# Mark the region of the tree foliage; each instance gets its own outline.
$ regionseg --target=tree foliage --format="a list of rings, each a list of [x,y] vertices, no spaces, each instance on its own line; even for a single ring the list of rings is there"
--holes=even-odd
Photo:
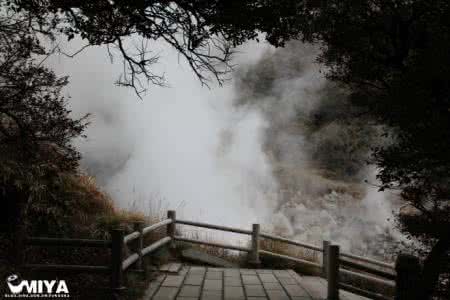
[[[6,201],[4,211],[13,223],[22,212],[18,211],[17,206],[24,206],[32,199],[40,196],[47,186],[62,172],[73,172],[78,165],[79,155],[71,144],[73,138],[81,134],[86,124],[85,119],[72,119],[65,100],[61,95],[61,90],[67,83],[67,77],[59,78],[50,70],[42,65],[48,54],[33,29],[27,16],[5,8],[0,17],[0,193],[1,199]]]
[[[325,47],[320,59],[329,69],[328,77],[345,83],[351,88],[353,103],[365,108],[367,114],[373,116],[382,123],[388,125],[392,130],[385,133],[394,135],[395,142],[386,147],[375,149],[374,161],[381,169],[379,177],[383,184],[382,188],[401,188],[404,198],[422,212],[424,217],[438,227],[427,233],[434,238],[449,234],[449,197],[450,161],[448,153],[450,149],[450,72],[450,21],[450,8],[448,1],[328,1],[323,5],[315,10],[311,21],[316,25],[313,32],[304,32],[303,38],[314,41],[321,41]]]
[[[26,12],[42,26],[53,32],[59,32],[65,34],[69,40],[78,36],[87,42],[86,46],[103,45],[108,46],[108,53],[112,57],[115,51],[119,53],[123,59],[124,72],[116,83],[120,85],[134,88],[137,94],[141,95],[145,91],[148,84],[165,85],[164,75],[155,73],[152,69],[152,65],[158,62],[159,54],[151,51],[152,41],[161,41],[167,44],[177,51],[179,55],[185,59],[202,84],[208,84],[211,80],[215,80],[221,84],[226,78],[232,67],[230,61],[232,54],[231,47],[256,36],[253,31],[241,30],[227,26],[227,21],[235,22],[238,20],[226,20],[234,14],[225,13],[229,10],[238,11],[240,4],[225,5],[222,1],[110,1],[106,0],[98,1],[76,1],[72,0],[54,1],[43,1],[39,0],[25,1],[15,0],[14,6]],[[128,37],[133,37],[133,43],[127,43]]]
[[[373,161],[379,168],[379,178],[382,184],[381,189],[400,189],[405,200],[416,209],[418,213],[400,218],[403,228],[408,232],[431,244],[436,241],[425,262],[423,275],[424,285],[422,300],[429,296],[442,266],[443,258],[450,247],[450,74],[450,5],[448,1],[405,0],[331,1],[300,1],[295,22],[277,39],[282,41],[292,38],[300,38],[323,45],[319,60],[326,66],[328,78],[345,84],[351,91],[352,103],[361,107],[367,115],[390,127],[384,134],[392,137],[393,143],[374,149]]]

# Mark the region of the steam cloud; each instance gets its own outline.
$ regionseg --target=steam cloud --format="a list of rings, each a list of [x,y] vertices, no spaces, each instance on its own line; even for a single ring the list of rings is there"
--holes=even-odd
[[[231,85],[221,88],[217,87],[210,90],[200,85],[185,63],[179,62],[177,54],[163,47],[164,58],[156,70],[166,74],[171,87],[153,87],[142,102],[130,90],[114,87],[113,83],[122,70],[120,64],[110,64],[105,49],[88,49],[73,60],[61,59],[51,62],[60,73],[69,75],[71,82],[67,92],[72,96],[71,105],[75,116],[90,112],[92,122],[87,131],[88,139],[77,141],[83,157],[82,166],[91,174],[95,175],[98,181],[120,206],[150,213],[174,209],[183,217],[221,224],[248,227],[253,222],[263,223],[271,215],[276,202],[269,197],[277,191],[276,181],[271,172],[271,167],[262,148],[262,139],[267,122],[259,111],[236,108],[233,104],[234,92]],[[256,48],[247,55],[241,55],[239,59],[250,61],[258,50],[254,45],[247,45],[247,49]]]
[[[391,217],[392,199],[361,183],[364,179],[373,177],[374,172],[366,167],[364,160],[373,141],[370,137],[376,137],[376,129],[359,120],[349,121],[353,112],[347,101],[345,90],[326,81],[314,61],[318,49],[299,43],[290,43],[286,49],[274,49],[266,45],[249,43],[242,48],[236,60],[240,67],[231,83],[222,88],[215,87],[210,90],[200,86],[187,66],[178,60],[176,53],[156,44],[166,55],[156,69],[166,74],[172,87],[166,88],[153,87],[143,101],[138,101],[132,91],[115,87],[112,84],[122,70],[120,64],[110,64],[104,49],[88,49],[72,60],[60,58],[50,62],[59,73],[70,75],[71,82],[67,92],[73,97],[70,103],[75,116],[90,112],[92,122],[87,131],[88,139],[76,141],[83,156],[83,167],[91,173],[120,206],[148,212],[173,208],[183,217],[232,226],[249,227],[254,221],[263,224],[263,228],[313,243],[319,243],[325,238],[338,242],[347,250],[357,253],[385,257],[387,253],[373,249],[388,249],[392,239],[397,240],[401,238],[387,219]],[[370,247],[374,242],[385,243],[387,247]]]
[[[342,87],[326,80],[316,60],[318,52],[316,47],[298,42],[292,42],[285,47],[264,54],[258,62],[244,66],[235,76],[235,84],[238,97],[234,100],[237,106],[262,112],[269,124],[267,128],[264,143],[264,150],[270,158],[271,165],[279,187],[278,205],[274,215],[274,230],[282,234],[289,235],[299,240],[312,242],[319,245],[325,239],[339,243],[345,251],[389,259],[398,241],[404,240],[402,235],[394,228],[392,210],[396,209],[398,200],[395,194],[377,192],[376,188],[364,182],[376,182],[374,168],[367,166],[366,162],[370,155],[370,148],[378,143],[382,143],[380,129],[361,117],[358,109],[349,102],[347,91]]]

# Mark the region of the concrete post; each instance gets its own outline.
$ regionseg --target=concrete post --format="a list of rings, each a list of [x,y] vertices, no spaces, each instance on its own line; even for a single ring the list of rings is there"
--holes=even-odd
[[[144,222],[140,221],[136,221],[138,222],[134,222],[133,226],[134,230],[135,231],[139,232],[140,236],[136,239],[135,248],[135,252],[137,252],[139,256],[139,257],[135,264],[136,271],[140,272],[144,272],[144,268],[142,252],[143,246],[144,245],[143,238],[143,234]]]
[[[419,300],[418,297],[420,297],[420,278],[422,269],[418,258],[414,256],[405,254],[399,254],[396,261],[395,267],[397,275],[396,280],[396,287],[395,300]]]
[[[176,229],[176,211],[172,210],[169,210],[167,214],[167,218],[172,220],[173,221],[171,224],[167,225],[167,236],[172,238],[173,239],[175,237]],[[175,247],[175,243],[172,239],[169,246],[170,249],[174,249]]]
[[[123,263],[123,252],[122,250],[124,242],[124,233],[123,229],[113,229],[111,232],[112,243],[111,246],[111,287],[113,294],[113,298],[118,298],[120,291],[124,289],[123,282],[122,261]]]
[[[252,227],[251,243],[251,247],[250,258],[249,263],[256,267],[260,265],[259,251],[260,249],[260,224],[253,224]]]
[[[327,278],[327,274],[328,256],[328,248],[330,244],[330,242],[325,240],[323,242],[322,262],[322,276],[325,278]]]
[[[339,246],[335,245],[328,245],[327,272],[327,280],[328,284],[327,289],[327,300],[339,300]]]

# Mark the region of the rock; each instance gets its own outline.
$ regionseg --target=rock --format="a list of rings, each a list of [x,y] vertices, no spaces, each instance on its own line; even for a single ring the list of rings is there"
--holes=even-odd
[[[187,249],[182,251],[182,257],[187,260],[204,264],[217,267],[234,268],[239,268],[239,266],[235,264],[215,256],[210,255],[203,252],[199,250],[194,249],[190,248],[192,249]]]

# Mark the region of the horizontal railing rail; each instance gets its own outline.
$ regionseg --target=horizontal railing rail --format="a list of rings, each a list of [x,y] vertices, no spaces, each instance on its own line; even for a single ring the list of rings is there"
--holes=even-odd
[[[340,256],[349,258],[355,260],[364,262],[370,264],[378,266],[384,268],[394,270],[395,267],[394,264],[387,263],[372,259],[364,257],[346,253],[344,252],[345,253],[341,253]]]
[[[111,242],[107,240],[80,239],[57,238],[37,237],[30,237],[25,239],[25,243],[28,245],[37,246],[60,246],[83,247],[94,247],[107,248],[111,246]]]
[[[235,233],[249,235],[253,234],[252,233],[252,231],[248,230],[244,230],[242,229],[224,226],[215,225],[206,223],[198,222],[183,220],[176,220],[176,223],[179,224],[192,226],[205,228],[218,230]]]
[[[339,283],[339,288],[346,291],[365,297],[375,300],[392,300],[392,298],[381,294],[369,291],[349,285],[350,284]]]
[[[141,236],[140,232],[134,231],[136,232],[133,232],[129,234],[124,237],[124,243],[127,244],[133,241]]]
[[[295,262],[300,264],[305,265],[311,267],[320,268],[323,266],[320,264],[316,263],[302,259],[293,257],[292,256],[284,255],[268,251],[263,250],[259,250],[260,254],[266,255],[270,256],[287,260]]]
[[[83,239],[58,238],[40,237],[26,237],[23,241],[25,245],[31,246],[48,247],[82,247],[97,248],[110,249],[113,243],[109,240]],[[81,265],[59,264],[31,264],[22,262],[22,266],[28,269],[46,272],[80,272],[100,274],[106,274],[110,273],[110,267],[101,265]]]
[[[166,237],[148,246],[142,250],[142,254],[145,255],[149,254],[164,246],[172,241],[172,238],[168,237]]]
[[[346,259],[340,258],[340,264],[344,266],[368,273],[379,277],[388,279],[389,280],[395,280],[397,275],[393,272],[389,272],[374,268],[367,265],[365,265],[351,261],[350,261]]]
[[[143,228],[143,235],[145,235],[162,227],[172,224],[174,221],[171,219],[167,219],[158,223],[151,225],[147,227]]]
[[[353,278],[358,281],[372,282],[373,283],[378,285],[379,286],[383,286],[387,289],[395,289],[395,282],[392,280],[384,278],[376,277],[375,277],[370,274],[365,273],[361,273],[341,268],[340,267],[339,272],[342,276],[343,277]]]
[[[139,255],[138,253],[134,253],[132,254],[122,262],[122,271],[124,271],[126,270],[139,259]]]
[[[56,272],[60,271],[73,272],[82,272],[95,273],[106,274],[110,272],[110,268],[106,266],[101,266],[79,265],[73,265],[53,264],[25,264],[24,267],[25,267],[32,270],[47,271],[51,271]]]
[[[321,252],[323,252],[323,249],[319,247],[310,244],[304,243],[303,243],[293,240],[265,233],[261,233],[261,237],[277,241],[282,242],[293,245],[316,251]]]

